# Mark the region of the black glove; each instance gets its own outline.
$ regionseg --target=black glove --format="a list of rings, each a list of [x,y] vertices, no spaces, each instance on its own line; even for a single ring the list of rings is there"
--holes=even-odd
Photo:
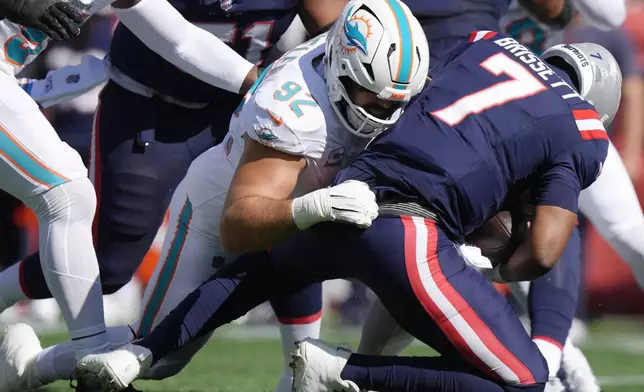
[[[0,15],[10,21],[23,26],[39,30],[55,41],[68,40],[78,35],[80,32],[78,25],[85,19],[80,12],[67,2],[59,0],[0,0]]]

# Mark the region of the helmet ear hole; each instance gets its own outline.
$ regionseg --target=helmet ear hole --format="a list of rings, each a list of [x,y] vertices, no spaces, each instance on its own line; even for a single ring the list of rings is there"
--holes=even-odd
[[[546,59],[546,63],[558,68],[565,72],[569,77],[578,93],[582,92],[581,91],[581,87],[579,77],[573,66],[566,61],[562,57],[558,56],[553,56]]]
[[[362,64],[369,76],[372,80],[375,80],[375,77],[372,65],[368,63],[364,63],[364,61]]]
[[[389,58],[393,52],[394,52],[396,48],[396,44],[394,43],[392,43],[389,48],[387,55],[387,58]]]

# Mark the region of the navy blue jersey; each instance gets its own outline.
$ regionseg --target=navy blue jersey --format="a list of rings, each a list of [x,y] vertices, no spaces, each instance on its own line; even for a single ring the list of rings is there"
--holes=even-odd
[[[596,180],[607,152],[607,136],[597,113],[592,105],[581,99],[564,73],[545,64],[534,54],[511,38],[488,32],[473,33],[471,40],[458,45],[445,58],[431,83],[408,108],[395,126],[372,142],[352,165],[339,174],[337,182],[352,178],[367,182],[376,193],[379,200],[385,200],[394,194],[418,201],[436,213],[440,224],[452,239],[459,242],[502,208],[510,192],[525,184],[532,188],[535,204],[557,206],[576,212],[579,192]]]
[[[255,65],[262,65],[264,55],[279,39],[289,26],[296,14],[295,8],[297,0],[223,0],[219,1],[199,0],[176,0],[170,2],[187,20],[219,37],[238,53]],[[240,98],[235,94],[218,89],[180,70],[147,47],[126,27],[120,23],[115,30],[110,51],[110,57],[113,65],[135,80],[164,94],[189,102],[238,102]]]

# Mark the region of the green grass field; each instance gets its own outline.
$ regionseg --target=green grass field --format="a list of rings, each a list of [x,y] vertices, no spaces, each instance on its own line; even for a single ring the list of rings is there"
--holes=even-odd
[[[140,381],[135,386],[145,392],[160,391],[193,392],[252,392],[273,391],[282,369],[281,349],[275,328],[252,328],[241,326],[228,326],[220,331],[216,337],[197,355],[195,359],[179,376],[160,382]],[[603,392],[644,392],[644,320],[622,320],[600,321],[591,323],[589,337],[582,346],[603,386]],[[323,337],[332,342],[349,342],[356,348],[358,339],[357,331],[340,331],[323,328]],[[419,344],[415,344],[406,351],[405,355],[432,355],[432,351]],[[44,390],[49,392],[69,391],[69,382],[60,382]],[[43,346],[64,339],[62,335],[42,336]]]

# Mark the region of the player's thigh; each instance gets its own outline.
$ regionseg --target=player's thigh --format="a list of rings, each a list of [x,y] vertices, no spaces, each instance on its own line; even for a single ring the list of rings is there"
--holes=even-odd
[[[215,218],[210,212],[207,204],[194,204],[188,195],[185,184],[182,182],[177,189],[170,204],[168,228],[166,232],[160,258],[145,291],[142,311],[138,331],[140,335],[145,336],[187,295],[215,273],[218,265],[219,257],[223,255],[218,238],[211,233],[198,229],[209,226],[209,221]]]
[[[371,287],[397,322],[410,333],[442,354],[456,360],[460,358],[491,378],[503,380],[507,384],[533,384],[547,381],[547,369],[542,357],[507,302],[481,274],[473,268],[467,266],[458,249],[436,225],[433,221],[420,218],[402,217],[398,225],[390,220],[388,230],[380,230],[380,240],[375,237],[369,241],[381,247],[372,263],[382,272],[382,276],[371,280]]]
[[[0,188],[22,200],[31,196],[37,195],[73,179],[87,177],[87,171],[78,153],[60,139],[53,128],[40,111],[37,105],[17,84],[15,79],[1,72],[0,75]]]
[[[579,209],[598,229],[605,236],[610,236],[621,227],[630,227],[640,223],[644,220],[644,216],[632,182],[616,149],[611,142],[600,176],[592,185],[581,192],[579,200]]]
[[[193,159],[200,153],[214,144],[209,125],[205,120],[197,121],[185,117],[192,112],[131,93],[111,83],[103,91],[94,129],[92,150],[96,152],[90,170],[94,178],[100,205],[99,236],[113,234],[124,241],[135,240],[139,237],[156,233],[174,191],[185,175]]]

